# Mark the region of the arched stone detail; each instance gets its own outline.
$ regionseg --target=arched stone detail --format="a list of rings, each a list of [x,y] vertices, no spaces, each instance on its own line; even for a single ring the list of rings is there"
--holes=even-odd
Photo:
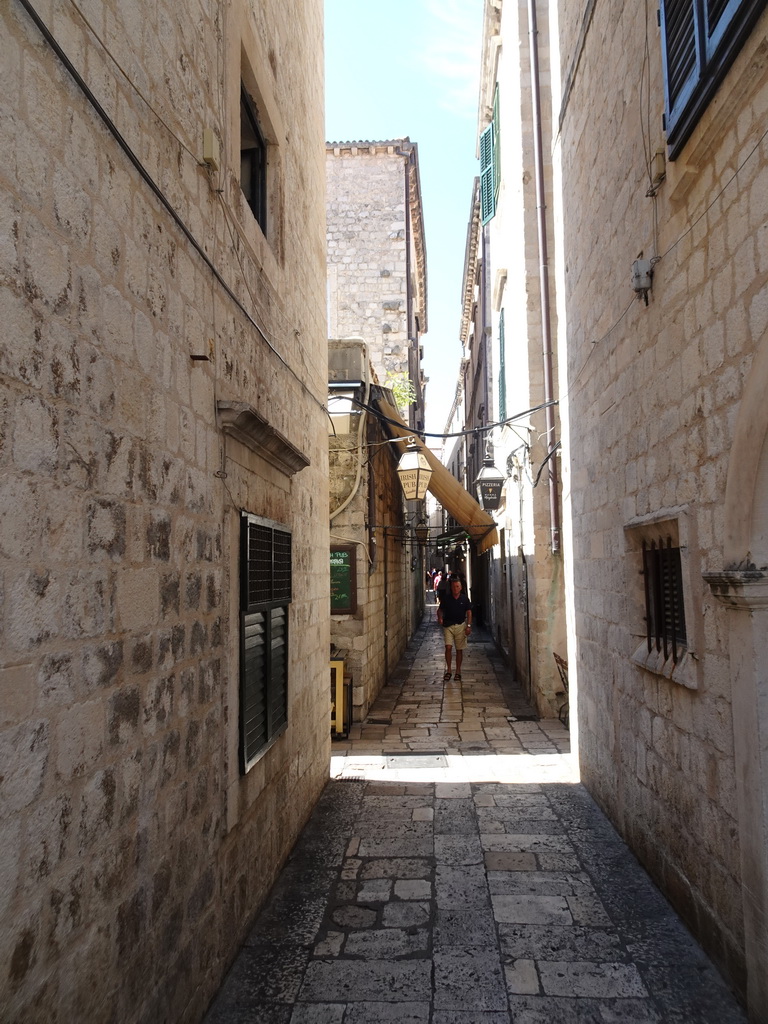
[[[726,482],[724,537],[724,569],[703,574],[714,595],[729,609],[729,651],[743,903],[749,1018],[757,1024],[768,1024],[768,859],[768,680],[765,669],[768,659],[768,397],[768,335],[759,346],[739,410]]]
[[[752,365],[748,381],[738,414],[727,477],[725,499],[724,564],[726,569],[768,566],[768,335],[762,340]]]

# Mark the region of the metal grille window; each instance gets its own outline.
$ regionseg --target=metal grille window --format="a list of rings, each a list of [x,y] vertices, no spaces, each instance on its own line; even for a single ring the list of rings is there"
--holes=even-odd
[[[675,664],[684,651],[687,643],[683,594],[682,566],[679,547],[673,547],[671,538],[664,541],[642,542],[643,572],[645,587],[646,627],[648,650],[663,651],[665,661],[669,656]]]
[[[266,234],[267,216],[267,144],[259,123],[254,104],[244,85],[241,84],[241,166],[240,185],[253,214],[261,228]]]
[[[666,99],[666,127],[670,158],[674,159],[689,137],[759,16],[766,9],[766,0],[661,0],[660,11]]]
[[[260,753],[287,727],[287,685],[288,607],[292,598],[291,533],[250,514],[243,514],[241,522],[241,690],[240,705],[241,769],[246,773]]]

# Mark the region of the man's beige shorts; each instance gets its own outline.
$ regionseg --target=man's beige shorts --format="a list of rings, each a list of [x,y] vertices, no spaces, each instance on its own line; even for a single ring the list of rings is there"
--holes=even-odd
[[[444,645],[453,647],[457,650],[462,650],[466,648],[467,644],[466,623],[452,625],[443,627],[444,637]]]

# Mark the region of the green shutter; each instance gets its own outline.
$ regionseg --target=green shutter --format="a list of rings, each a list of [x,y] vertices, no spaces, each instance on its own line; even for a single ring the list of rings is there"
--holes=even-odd
[[[484,225],[495,215],[500,186],[499,107],[499,94],[497,85],[494,94],[492,121],[480,136],[480,180],[481,202],[481,220]]]
[[[482,133],[480,139],[480,182],[481,204],[481,219],[483,224],[487,223],[495,214],[496,196],[496,189],[494,177],[494,127],[492,122]]]

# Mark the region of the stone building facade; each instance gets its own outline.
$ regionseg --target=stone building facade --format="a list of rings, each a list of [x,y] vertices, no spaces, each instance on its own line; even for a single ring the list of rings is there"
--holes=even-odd
[[[557,360],[554,350],[557,326],[553,281],[542,279],[542,266],[554,269],[552,207],[551,118],[548,29],[545,21],[535,35],[540,101],[533,95],[527,0],[490,1],[485,4],[481,61],[478,134],[481,172],[472,191],[465,258],[460,335],[463,348],[460,387],[465,429],[481,429],[464,443],[465,486],[471,491],[488,457],[503,480],[502,501],[493,514],[499,527],[499,544],[472,563],[473,599],[481,604],[484,620],[513,673],[543,717],[558,715],[567,699],[554,655],[566,657],[565,598],[560,522],[559,450],[560,428],[556,406]]]
[[[162,0],[87,5],[34,4],[11,0],[0,11],[3,164],[0,168],[0,306],[4,328],[0,352],[0,715],[0,1018],[15,1021],[199,1021],[327,778],[329,750],[328,679],[328,525],[322,70],[322,4],[317,0],[182,6]]]
[[[768,1021],[768,628],[766,604],[768,478],[766,388],[768,381],[768,206],[768,14],[763,3],[661,2],[659,23],[649,5],[598,3],[538,5],[559,29],[560,57],[555,87],[558,236],[558,302],[566,507],[570,667],[578,692],[578,741],[583,780],[749,1006],[751,1021]]]
[[[417,502],[407,503],[396,471],[402,445],[392,443],[386,426],[375,414],[357,406],[350,417],[334,415],[333,389],[329,406],[334,427],[329,435],[330,511],[331,552],[344,552],[354,575],[352,604],[336,608],[332,592],[331,637],[336,656],[342,659],[351,689],[349,722],[361,722],[399,660],[424,611],[423,558],[413,532],[414,518],[422,512]],[[358,393],[367,407],[398,415],[392,393],[373,382],[367,347],[362,341],[330,341],[329,361],[332,369],[352,366],[363,367],[363,381]]]
[[[328,329],[330,338],[360,338],[366,343],[377,382],[385,387],[404,373],[414,387],[414,401],[409,410],[409,425],[424,429],[424,384],[421,363],[421,337],[427,330],[426,243],[424,233],[417,145],[406,138],[381,142],[327,143],[327,211]]]
[[[413,527],[424,512],[416,503],[406,506],[396,470],[400,447],[387,443],[391,434],[374,409],[378,395],[396,416],[400,407],[411,427],[424,429],[424,382],[421,365],[421,339],[427,328],[426,244],[424,234],[417,145],[406,138],[381,142],[328,143],[326,149],[327,187],[327,277],[330,383],[336,390],[349,380],[358,382],[356,396],[368,409],[356,405],[349,433],[334,431],[330,436],[331,540],[333,545],[348,545],[354,553],[357,585],[354,611],[332,614],[332,642],[343,653],[352,684],[352,719],[361,720],[401,655],[424,609],[423,553],[414,540]],[[390,391],[410,384],[410,395],[401,406]]]

